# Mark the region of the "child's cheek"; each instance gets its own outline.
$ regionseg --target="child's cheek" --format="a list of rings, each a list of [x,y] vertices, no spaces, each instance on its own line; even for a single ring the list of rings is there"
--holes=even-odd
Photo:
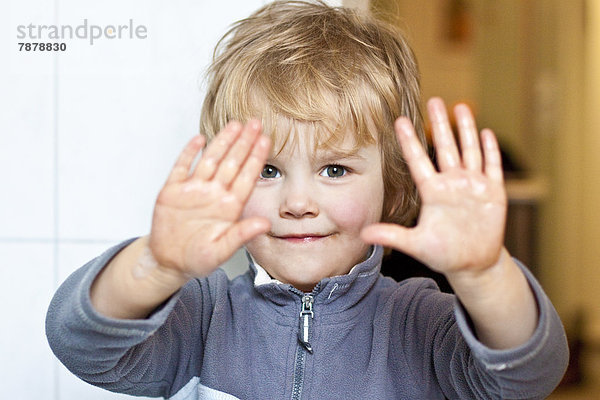
[[[379,222],[379,217],[382,211],[377,202],[373,202],[365,198],[347,196],[346,198],[334,203],[330,208],[328,213],[331,219],[335,221],[336,225],[352,231],[359,231],[364,227],[374,223]]]
[[[258,216],[263,217],[268,217],[267,211],[268,205],[264,202],[268,199],[263,199],[260,192],[255,190],[250,197],[244,207],[242,211],[242,218],[254,217]]]

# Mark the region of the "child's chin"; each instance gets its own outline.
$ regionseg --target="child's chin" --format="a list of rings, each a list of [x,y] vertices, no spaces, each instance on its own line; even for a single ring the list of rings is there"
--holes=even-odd
[[[338,274],[333,274],[329,275],[325,274],[321,271],[315,271],[315,273],[302,275],[301,277],[292,277],[289,281],[294,287],[305,292],[311,292],[313,289],[321,280]],[[293,279],[298,278],[300,279]]]

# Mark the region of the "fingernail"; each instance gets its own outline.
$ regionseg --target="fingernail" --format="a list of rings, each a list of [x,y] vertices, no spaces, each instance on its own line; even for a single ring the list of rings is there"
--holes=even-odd
[[[228,124],[229,129],[236,131],[236,130],[240,130],[242,126],[241,125],[239,122],[235,121],[230,121]]]
[[[412,127],[412,123],[406,118],[402,118],[397,121],[397,125],[398,127],[405,136],[411,136],[413,133]]]
[[[255,130],[259,130],[260,128],[260,122],[258,120],[254,119],[253,119],[249,121],[250,127],[251,129]]]
[[[468,106],[466,104],[462,103],[458,103],[457,105],[456,103],[455,109],[456,109],[462,112],[468,111],[470,110]]]
[[[442,99],[439,97],[433,97],[428,101],[429,106],[434,108],[437,110],[438,110],[444,107],[444,103]]]
[[[259,138],[259,142],[258,145],[263,148],[269,147],[270,143],[270,139],[266,136],[265,137],[264,135]]]

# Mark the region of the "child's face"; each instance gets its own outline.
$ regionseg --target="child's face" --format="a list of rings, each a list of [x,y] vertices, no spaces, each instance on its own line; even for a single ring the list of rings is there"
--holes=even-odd
[[[248,243],[246,247],[256,261],[274,278],[285,283],[289,283],[302,290],[310,291],[322,278],[346,274],[353,266],[366,258],[370,246],[359,239],[362,228],[381,220],[384,194],[380,153],[377,145],[370,145],[351,155],[353,139],[337,147],[335,152],[324,149],[313,150],[310,132],[303,131],[298,134],[298,146],[286,145],[280,153],[269,159],[253,192],[243,211],[243,217],[258,216],[267,218],[271,223],[271,230]]]

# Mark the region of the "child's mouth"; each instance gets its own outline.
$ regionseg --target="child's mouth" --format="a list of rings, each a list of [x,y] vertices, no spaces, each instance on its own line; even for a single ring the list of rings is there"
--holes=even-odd
[[[284,240],[291,243],[310,243],[318,241],[326,238],[332,235],[328,234],[317,234],[310,233],[306,234],[300,234],[278,235],[271,235],[278,239]]]

